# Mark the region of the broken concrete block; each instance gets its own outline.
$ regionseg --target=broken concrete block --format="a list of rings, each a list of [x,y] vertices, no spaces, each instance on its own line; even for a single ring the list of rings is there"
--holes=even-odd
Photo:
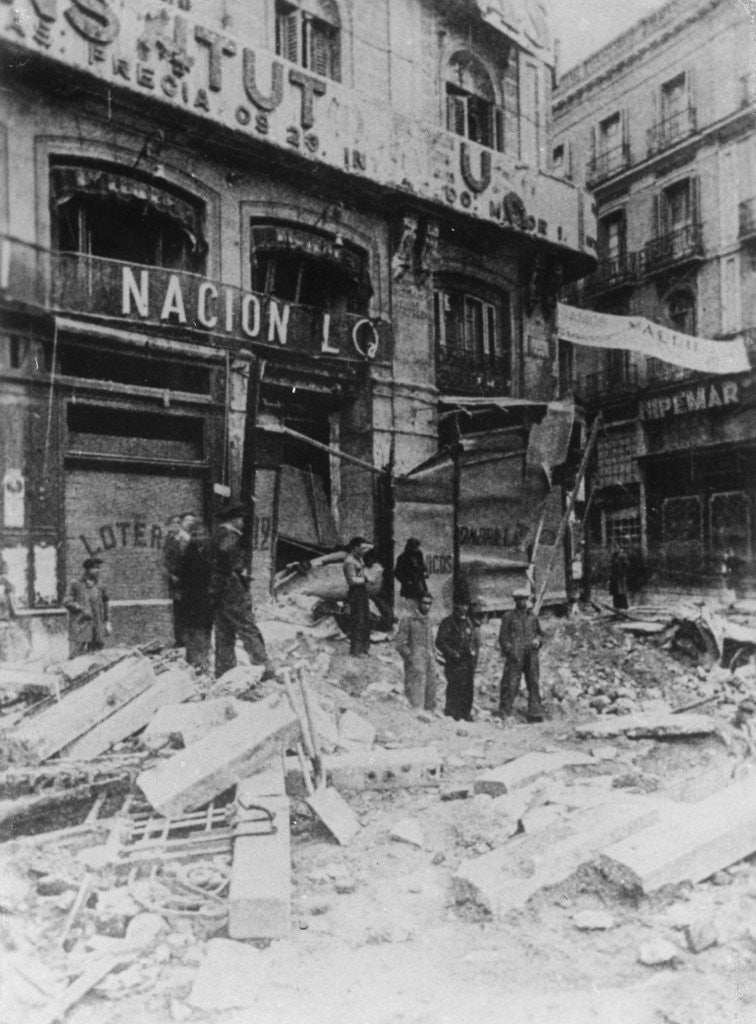
[[[153,807],[165,817],[175,817],[184,811],[200,807],[242,779],[251,775],[286,745],[295,743],[301,735],[299,719],[284,694],[277,694],[252,704],[236,718],[219,727],[163,763],[140,774],[137,784]]]
[[[126,929],[124,944],[131,949],[142,951],[150,949],[157,943],[158,939],[168,931],[168,926],[164,918],[155,913],[144,912],[138,914],[130,920]]]
[[[340,746],[350,749],[357,747],[371,747],[375,739],[376,731],[372,724],[366,719],[350,710],[346,710],[341,716],[338,723],[338,742]]]
[[[362,750],[325,756],[322,761],[328,783],[342,792],[359,792],[367,790],[389,791],[405,788],[438,786],[442,777],[442,763],[437,749],[433,747],[389,749],[374,747],[369,750]],[[305,792],[299,760],[294,757],[286,759],[286,778],[287,792],[293,795],[301,795]]]
[[[578,737],[584,739],[605,739],[615,736],[624,735],[631,739],[645,738],[660,739],[671,737],[711,735],[717,731],[717,723],[713,718],[701,714],[648,713],[644,712],[603,719],[599,722],[591,722],[580,724],[575,727],[575,732]]]
[[[666,884],[700,881],[756,851],[756,778],[748,778],[694,804],[675,804],[673,812],[658,823],[603,850],[611,874],[628,888],[648,893]]]
[[[600,910],[585,910],[574,915],[573,921],[577,929],[582,931],[599,930],[607,930],[614,927],[614,918],[608,912]]]
[[[245,707],[245,703],[232,697],[226,697],[194,702],[176,704],[168,703],[158,708],[141,736],[142,745],[151,750],[156,751],[176,740],[180,741],[185,747],[201,738],[213,729],[237,717]]]
[[[593,758],[578,751],[560,751],[552,753],[529,753],[515,759],[502,766],[483,772],[476,777],[474,784],[475,794],[487,794],[494,797],[499,797],[516,788],[524,786],[542,776],[549,774],[569,765],[594,764]]]
[[[259,683],[265,669],[265,665],[238,665],[231,669],[214,682],[209,692],[209,696],[213,698],[224,696],[238,696],[246,692]]]
[[[692,952],[697,954],[707,949],[717,945],[719,942],[719,933],[716,923],[710,920],[700,920],[689,925],[686,929],[686,938],[689,948]]]
[[[248,1008],[254,1005],[265,982],[268,970],[267,959],[264,953],[253,946],[223,938],[214,938],[207,943],[205,956],[199,968],[187,1002],[198,1009],[208,1012],[240,1008]]]
[[[659,937],[642,944],[638,951],[638,962],[646,966],[674,966],[682,960],[681,951],[678,947],[668,940]]]
[[[395,823],[390,830],[390,835],[392,839],[407,843],[421,849],[424,847],[424,837],[422,828],[416,820],[408,818]]]

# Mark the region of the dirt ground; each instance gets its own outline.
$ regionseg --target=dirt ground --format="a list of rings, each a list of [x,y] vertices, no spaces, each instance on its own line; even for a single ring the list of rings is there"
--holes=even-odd
[[[451,879],[460,863],[517,840],[489,796],[441,799],[472,784],[476,773],[532,751],[576,750],[594,754],[594,763],[561,769],[535,790],[534,803],[557,811],[618,793],[669,793],[695,800],[749,770],[750,753],[730,724],[737,706],[756,686],[752,665],[737,675],[676,659],[658,637],[633,637],[612,620],[583,612],[572,618],[543,618],[548,638],[542,654],[542,688],[548,717],[542,724],[501,723],[489,714],[496,705],[501,663],[496,647],[497,620],[484,624],[474,722],[462,723],[410,709],[402,693],[401,665],[388,640],[374,642],[370,657],[354,661],[330,620],[311,630],[284,621],[261,623],[272,651],[282,661],[306,660],[311,684],[325,708],[352,709],[374,725],[379,747],[436,746],[444,766],[440,787],[350,794],[349,801],[363,828],[348,846],[338,846],[301,800],[292,799],[292,930],[288,940],[245,944],[246,973],[216,978],[216,1008],[200,1009],[190,1001],[194,982],[212,940],[227,936],[223,912],[196,916],[165,913],[143,926],[151,933],[141,946],[124,954],[124,927],[143,910],[105,865],[90,873],[92,890],[63,949],[59,937],[87,869],[78,853],[87,842],[50,843],[45,836],[21,836],[0,845],[0,939],[4,949],[0,1003],[4,1024],[42,1024],[41,1011],[57,985],[106,952],[123,953],[123,961],[64,1014],[69,1024],[157,1024],[183,1020],[230,1024],[463,1024],[501,1020],[513,1024],[744,1024],[756,1023],[756,855],[695,886],[686,884],[639,898],[620,893],[587,866],[496,920],[475,904],[456,901]],[[721,736],[670,740],[579,740],[575,723],[664,706],[680,708],[716,695],[704,708],[722,724]],[[641,946],[662,940],[672,944],[675,954],[656,967],[638,962]],[[408,818],[420,832],[420,846],[392,838],[392,828]],[[585,911],[601,911],[601,930],[579,928]],[[116,751],[123,757],[140,748],[134,739]],[[708,936],[696,953],[690,932]],[[219,856],[218,871],[228,873],[228,857]]]

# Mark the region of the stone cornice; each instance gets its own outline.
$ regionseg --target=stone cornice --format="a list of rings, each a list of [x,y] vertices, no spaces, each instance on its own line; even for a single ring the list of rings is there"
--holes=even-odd
[[[553,114],[557,116],[594,90],[605,86],[607,82],[667,43],[672,38],[715,8],[724,6],[723,0],[698,0],[697,4],[688,0],[672,0],[668,4],[640,21],[585,61],[569,71],[560,80],[554,93]]]

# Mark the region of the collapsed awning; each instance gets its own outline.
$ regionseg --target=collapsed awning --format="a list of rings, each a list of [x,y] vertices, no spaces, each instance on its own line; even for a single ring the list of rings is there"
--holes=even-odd
[[[539,0],[475,0],[483,19],[527,51],[536,55],[550,65],[554,65],[553,41],[550,29],[545,5]]]
[[[729,341],[699,338],[681,333],[652,322],[641,316],[622,316],[595,312],[559,303],[557,307],[557,331],[560,339],[578,345],[603,349],[614,349],[634,351],[679,366],[710,374],[728,374],[746,372],[751,368],[744,340]]]
[[[51,185],[53,197],[57,205],[63,205],[75,197],[84,195],[102,198],[113,198],[128,204],[147,204],[158,213],[173,220],[188,237],[194,251],[202,251],[206,246],[203,214],[201,208],[156,185],[125,175],[95,167],[58,165],[52,168]]]

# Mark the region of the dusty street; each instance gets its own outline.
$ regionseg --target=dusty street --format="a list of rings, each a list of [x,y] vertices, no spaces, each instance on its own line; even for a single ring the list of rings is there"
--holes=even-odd
[[[373,643],[369,659],[351,660],[330,619],[311,629],[279,621],[262,624],[275,655],[291,664],[305,661],[307,678],[327,719],[352,723],[330,747],[360,752],[411,748],[437,752],[438,773],[420,784],[358,789],[344,793],[362,828],[342,847],[313,815],[294,780],[291,807],[291,928],[288,938],[260,942],[228,940],[226,903],[232,851],[221,843],[205,856],[157,857],[150,885],[143,864],[124,869],[116,848],[81,823],[118,818],[144,764],[170,756],[177,737],[155,752],[136,734],[84,763],[52,757],[38,766],[7,728],[4,747],[2,879],[3,1021],[148,1024],[185,1020],[285,1022],[433,1022],[505,1019],[515,1022],[749,1022],[756,1016],[756,858],[727,861],[707,879],[637,892],[603,869],[598,852],[580,844],[614,813],[652,815],[640,825],[670,820],[674,808],[705,799],[753,770],[746,732],[731,725],[737,706],[756,691],[756,675],[750,660],[734,674],[715,665],[708,670],[669,650],[668,634],[637,638],[617,621],[585,611],[573,619],[544,618],[543,688],[549,719],[542,724],[501,724],[491,717],[501,665],[495,646],[496,619],[483,625],[484,653],[476,681],[476,721],[464,724],[410,709],[402,694],[400,661],[387,641]],[[632,738],[621,734],[580,738],[583,733],[707,700],[708,734]],[[497,792],[497,780],[475,783],[490,770],[538,754],[551,756],[554,766],[526,773]],[[22,801],[39,792],[67,794],[54,808],[25,814]],[[489,884],[467,870],[504,851]],[[55,1001],[92,970],[98,976],[72,1001]],[[553,870],[554,853],[570,849],[576,859]],[[169,884],[190,878],[182,903]],[[256,684],[253,695],[262,698],[281,683]],[[203,703],[219,698],[220,688],[206,686]],[[6,707],[6,724],[20,713],[17,702]],[[321,737],[327,759],[330,735],[324,726]],[[95,785],[82,787],[77,771]]]

